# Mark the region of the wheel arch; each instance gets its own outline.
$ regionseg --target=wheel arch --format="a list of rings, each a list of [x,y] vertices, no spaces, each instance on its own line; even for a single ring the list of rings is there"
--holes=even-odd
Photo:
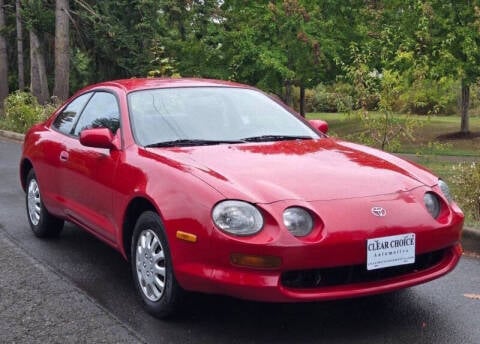
[[[130,252],[131,238],[133,234],[134,228],[137,220],[142,213],[146,211],[152,211],[158,214],[159,212],[150,200],[144,197],[137,196],[131,200],[126,208],[122,225],[122,248],[123,254],[127,260],[130,260]]]
[[[20,179],[22,188],[25,192],[26,188],[26,181],[29,171],[33,169],[33,165],[31,161],[27,158],[25,158],[21,161],[20,168]]]

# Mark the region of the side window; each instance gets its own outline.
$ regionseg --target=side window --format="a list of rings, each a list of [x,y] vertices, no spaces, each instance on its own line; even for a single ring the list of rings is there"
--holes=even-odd
[[[113,94],[106,92],[96,92],[86,106],[81,115],[75,127],[73,134],[77,137],[83,129],[100,128],[109,128],[114,134],[120,126],[119,107],[116,98]]]
[[[91,91],[76,98],[71,102],[67,106],[55,119],[52,125],[52,127],[65,134],[70,134],[74,124],[78,116],[82,110],[85,105],[92,95]]]

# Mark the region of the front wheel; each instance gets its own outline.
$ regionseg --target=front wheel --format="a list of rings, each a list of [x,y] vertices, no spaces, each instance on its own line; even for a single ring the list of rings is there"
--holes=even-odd
[[[30,226],[33,232],[36,236],[41,238],[58,236],[62,230],[65,222],[61,219],[56,217],[48,212],[43,203],[37,179],[33,169],[28,173],[26,183],[27,187],[26,192],[26,209]]]
[[[139,294],[148,312],[159,318],[165,318],[173,314],[178,308],[179,303],[182,291],[176,280],[174,275],[170,251],[162,222],[158,215],[154,212],[150,211],[145,211],[139,218],[136,223],[132,239],[131,250],[131,260],[134,283]]]

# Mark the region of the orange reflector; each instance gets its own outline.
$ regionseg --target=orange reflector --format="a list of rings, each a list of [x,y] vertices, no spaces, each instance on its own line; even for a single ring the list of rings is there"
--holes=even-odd
[[[281,257],[268,256],[246,255],[247,254],[232,253],[231,256],[231,263],[234,265],[247,267],[267,269],[278,268],[281,264]]]
[[[176,234],[176,238],[186,241],[191,242],[193,243],[197,241],[197,236],[193,234],[181,231],[177,231]]]

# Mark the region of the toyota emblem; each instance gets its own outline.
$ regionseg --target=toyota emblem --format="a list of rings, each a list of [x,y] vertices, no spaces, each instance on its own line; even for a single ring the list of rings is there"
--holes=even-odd
[[[378,217],[382,217],[386,216],[386,209],[385,209],[382,207],[375,206],[377,207],[371,207],[371,211],[373,215]]]

